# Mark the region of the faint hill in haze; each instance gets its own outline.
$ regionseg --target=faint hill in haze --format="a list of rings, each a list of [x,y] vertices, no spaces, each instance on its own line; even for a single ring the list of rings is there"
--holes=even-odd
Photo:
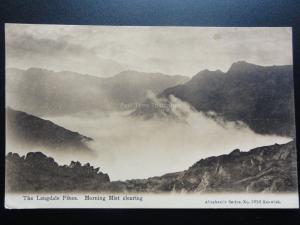
[[[37,115],[62,115],[88,111],[96,111],[123,110],[120,106],[122,103],[129,104],[133,104],[141,102],[146,99],[148,90],[157,94],[169,87],[174,86],[185,82],[190,78],[177,75],[173,76],[157,73],[144,73],[133,71],[125,71],[120,73],[113,77],[107,78],[103,78],[66,71],[60,72],[55,72],[38,68],[31,68],[27,70],[11,69],[6,69],[6,102],[8,106],[23,111]]]

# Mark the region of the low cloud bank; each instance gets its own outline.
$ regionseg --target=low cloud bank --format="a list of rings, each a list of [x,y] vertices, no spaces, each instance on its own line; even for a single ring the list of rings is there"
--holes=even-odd
[[[100,166],[102,171],[109,174],[111,180],[123,180],[137,178],[144,178],[161,175],[165,173],[174,172],[184,170],[202,158],[228,153],[237,148],[245,151],[260,146],[271,145],[275,143],[281,144],[290,141],[289,138],[267,135],[260,135],[255,133],[244,124],[237,122],[224,122],[218,121],[207,116],[200,112],[195,111],[190,105],[174,97],[170,97],[170,102],[172,107],[168,107],[172,115],[176,115],[176,119],[170,119],[165,117],[155,118],[145,120],[139,117],[135,117],[129,116],[132,111],[119,112],[115,112],[107,114],[100,114],[96,113],[90,114],[81,114],[70,116],[56,117],[46,118],[57,124],[71,130],[77,131],[94,139],[89,146],[95,151],[93,156],[88,156],[76,154],[68,155],[46,151],[50,156],[54,157],[56,161],[62,164],[68,164],[71,160],[75,161],[88,162],[95,166]],[[163,100],[154,99],[156,104],[164,103]]]

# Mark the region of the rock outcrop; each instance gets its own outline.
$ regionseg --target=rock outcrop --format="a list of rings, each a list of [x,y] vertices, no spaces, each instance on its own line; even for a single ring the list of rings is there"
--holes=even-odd
[[[102,184],[109,182],[110,180],[108,175],[101,172],[99,172],[99,168],[95,168],[89,164],[81,165],[81,163],[72,161],[69,166],[60,166],[55,162],[53,158],[48,157],[40,152],[32,152],[24,156],[20,156],[16,153],[8,153],[6,157],[6,191],[11,192],[55,192],[91,190],[96,190],[100,188]]]

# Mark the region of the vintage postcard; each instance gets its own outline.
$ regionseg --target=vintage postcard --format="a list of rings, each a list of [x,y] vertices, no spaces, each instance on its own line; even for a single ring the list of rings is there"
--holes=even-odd
[[[294,104],[292,32],[290,27],[213,27],[109,26],[5,24],[6,82],[6,154],[5,177],[5,207],[10,209],[21,208],[298,208],[297,159]]]

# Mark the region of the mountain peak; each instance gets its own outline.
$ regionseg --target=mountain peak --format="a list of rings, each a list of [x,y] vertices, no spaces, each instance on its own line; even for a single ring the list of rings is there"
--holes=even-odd
[[[199,79],[200,78],[208,76],[217,75],[222,75],[225,73],[220,70],[216,70],[214,71],[206,69],[204,70],[203,70],[198,73],[192,77],[191,81],[194,81]]]
[[[234,63],[233,63],[229,69],[228,72],[236,71],[240,72],[243,71],[247,71],[259,68],[259,67],[263,67],[255,64],[249,63],[245,61],[239,61]]]

